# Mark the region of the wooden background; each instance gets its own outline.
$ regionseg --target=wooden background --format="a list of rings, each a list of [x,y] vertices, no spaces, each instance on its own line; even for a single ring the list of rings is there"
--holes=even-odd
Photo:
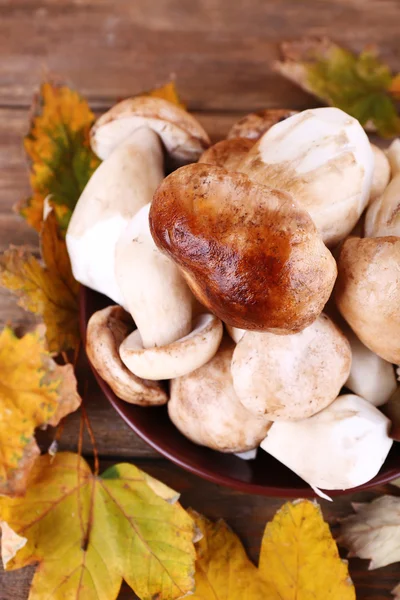
[[[313,105],[313,100],[274,73],[272,66],[278,55],[278,42],[306,35],[327,35],[357,52],[370,42],[379,45],[383,57],[394,70],[400,70],[400,2],[395,0],[47,0],[0,0],[0,251],[12,243],[37,247],[37,236],[12,211],[12,205],[29,192],[27,167],[21,144],[27,126],[30,102],[40,80],[50,73],[71,84],[87,96],[92,106],[101,111],[120,98],[160,85],[176,74],[179,92],[189,108],[196,113],[214,139],[222,138],[235,119],[247,112],[268,106],[302,108]],[[104,467],[117,460],[130,460],[181,492],[183,505],[192,506],[212,518],[224,517],[242,538],[252,558],[257,559],[262,527],[284,500],[247,496],[207,483],[178,469],[159,457],[133,434],[107,404],[93,383],[89,392],[90,413]],[[351,560],[351,573],[356,586],[358,599],[381,600],[391,598],[390,591],[400,580],[399,564],[368,573],[366,561]],[[33,569],[9,573],[0,572],[0,600],[26,600]],[[321,503],[325,516],[334,528],[338,518],[350,513],[352,501],[368,500],[387,491],[397,493],[388,486],[384,489]],[[27,314],[16,307],[12,297],[0,289],[0,321],[27,324]],[[77,416],[71,416],[60,444],[65,449],[76,449]],[[126,600],[135,598],[130,589],[123,587],[120,598]],[[90,456],[90,446],[86,441],[84,451]]]

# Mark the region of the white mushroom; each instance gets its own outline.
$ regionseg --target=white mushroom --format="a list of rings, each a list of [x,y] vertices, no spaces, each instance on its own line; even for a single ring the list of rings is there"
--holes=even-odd
[[[119,346],[133,328],[133,323],[128,314],[120,306],[110,306],[93,314],[88,323],[86,334],[86,351],[90,361],[98,373],[108,384],[118,397],[130,403],[144,406],[165,404],[168,398],[166,392],[160,384],[138,378],[129,371],[123,364],[119,356]]]
[[[365,237],[371,237],[400,236],[400,174],[396,174],[390,182],[381,196],[376,199],[368,208],[365,218]]]
[[[234,350],[231,369],[234,388],[243,405],[255,415],[265,415],[271,420],[297,420],[306,418],[320,411],[335,400],[348,376],[351,363],[351,352],[347,340],[336,326],[326,315],[322,314],[314,323],[299,333],[283,336],[270,333],[246,332]]]
[[[389,161],[384,152],[378,147],[373,144],[371,144],[374,157],[374,166],[370,196],[370,202],[381,196],[390,181],[391,169]]]
[[[170,400],[168,404],[168,410],[170,418],[177,428],[187,437],[195,443],[223,452],[245,452],[255,449],[266,435],[271,423],[263,417],[257,418],[247,411],[240,402],[233,389],[230,371],[230,366],[234,344],[227,338],[222,344],[217,354],[205,365],[186,376],[175,379],[171,382]]]
[[[348,326],[343,332],[350,343],[352,354],[352,361],[350,373],[345,385],[348,389],[377,407],[386,403],[395,391],[397,386],[393,365],[380,357],[365,346]]]
[[[95,172],[85,188],[76,206],[68,228],[66,239],[74,276],[80,282],[108,296],[118,303],[123,304],[121,294],[115,279],[114,256],[115,245],[127,223],[141,207],[150,202],[158,185],[164,177],[164,164],[163,149],[171,160],[180,163],[196,160],[209,144],[208,136],[198,122],[181,108],[162,99],[149,97],[137,97],[119,103],[97,120],[91,131],[91,144],[93,149],[104,161]]]
[[[391,173],[392,177],[396,176],[400,171],[400,137],[394,140],[386,151],[386,155],[389,161],[390,165]]]
[[[374,164],[374,158],[368,138],[358,121],[337,108],[319,108],[304,111],[272,126],[249,151],[239,168],[253,180],[268,186],[291,192],[302,207],[307,210],[328,246],[334,246],[348,235],[357,222],[369,200]]]
[[[393,441],[388,435],[390,422],[378,409],[364,399],[354,395],[345,395],[338,398],[329,406],[319,413],[305,420],[294,422],[275,422],[260,447],[293,471],[313,487],[327,490],[352,488],[366,483],[376,475],[387,457]]]

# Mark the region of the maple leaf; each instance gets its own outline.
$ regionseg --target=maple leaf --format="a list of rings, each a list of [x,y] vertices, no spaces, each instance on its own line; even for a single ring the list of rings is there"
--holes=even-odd
[[[355,590],[349,575],[347,563],[341,559],[335,542],[328,526],[324,521],[319,506],[315,503],[304,499],[290,503],[286,503],[276,514],[273,520],[266,527],[261,546],[259,569],[266,582],[273,586],[281,600],[308,600],[312,598],[319,600],[355,600]]]
[[[400,561],[400,498],[387,495],[376,499],[370,503],[357,503],[352,505],[356,513],[342,520],[338,542],[349,550],[349,556],[357,556],[364,559],[370,559],[369,569],[374,569],[385,566],[394,562]]]
[[[32,472],[27,493],[23,499],[0,498],[0,519],[8,525],[2,526],[3,544],[3,559],[6,569],[15,569],[39,561],[30,591],[29,600],[74,598],[84,600],[115,600],[123,578],[142,600],[170,600],[181,597],[192,590],[195,553],[193,542],[195,528],[193,520],[176,501],[176,493],[146,475],[133,465],[121,464],[111,467],[99,477],[94,475],[82,457],[69,453],[58,453],[53,461],[47,455],[39,458]]]
[[[153,97],[157,97],[168,101],[179,106],[184,109],[187,107],[181,101],[178,94],[174,81],[171,81],[159,88],[156,88],[150,91],[139,95],[148,95]]]
[[[19,299],[19,305],[35,314],[42,316],[46,327],[46,336],[50,352],[57,353],[76,347],[79,340],[78,311],[78,295],[79,285],[73,277],[65,242],[59,230],[55,214],[51,210],[43,224],[41,234],[41,251],[43,262],[39,260],[25,248],[12,247],[0,257],[0,284],[16,294]]]
[[[367,49],[357,56],[335,44],[326,38],[320,39],[307,38],[294,42],[284,42],[281,47],[283,59],[275,65],[278,72],[308,92],[330,105],[338,107],[359,120],[364,127],[375,130],[382,136],[392,136],[400,133],[400,120],[392,96],[396,98],[400,85],[397,77],[393,78],[390,70],[379,58],[375,50]]]
[[[66,230],[72,212],[86,184],[100,162],[91,149],[89,139],[90,128],[94,121],[94,116],[85,100],[76,92],[65,86],[58,87],[45,82],[41,87],[39,96],[34,105],[34,115],[29,132],[24,141],[24,147],[33,164],[30,179],[33,195],[16,208],[30,225],[39,231],[42,223],[45,198],[50,198],[54,207],[62,229]]]
[[[0,332],[0,494],[9,495],[16,495],[24,493],[29,473],[39,453],[39,449],[34,438],[34,428],[47,425],[57,425],[61,418],[78,408],[81,401],[76,388],[76,381],[72,365],[59,366],[51,358],[46,350],[42,326],[33,331],[18,339],[11,328],[7,327]]]

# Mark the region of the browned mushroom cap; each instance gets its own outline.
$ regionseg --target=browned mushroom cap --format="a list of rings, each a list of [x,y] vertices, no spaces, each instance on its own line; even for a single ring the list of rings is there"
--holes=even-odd
[[[154,240],[181,268],[193,292],[202,303],[227,324],[247,330],[264,330],[281,333],[291,333],[299,331],[314,321],[328,299],[336,277],[336,263],[320,237],[308,213],[299,207],[288,193],[271,189],[251,181],[244,173],[229,173],[222,168],[201,164],[181,168],[166,178],[156,191],[150,211],[150,225]]]
[[[123,341],[133,329],[133,322],[129,315],[120,306],[110,306],[93,314],[88,323],[86,347],[88,358],[98,373],[108,384],[118,397],[130,403],[144,406],[165,404],[168,399],[167,394],[158,383],[138,378],[129,371],[123,364],[119,356],[119,347]]]
[[[381,238],[350,238],[345,242],[341,251],[338,263],[338,278],[335,292],[337,305],[341,313],[362,342],[371,350],[389,362],[399,364],[400,357],[400,237],[383,237]]]
[[[233,138],[235,139],[223,140],[213,145],[202,154],[198,162],[222,167],[232,171],[240,170],[238,168],[243,158],[254,144],[254,140],[243,138]]]
[[[195,443],[223,452],[243,452],[256,448],[265,437],[271,425],[270,421],[265,417],[257,417],[250,413],[241,403],[234,390],[230,368],[234,345],[231,341],[226,339],[222,344],[216,355],[206,364],[190,374],[171,381],[171,396],[168,406],[169,416],[177,428],[187,437]]]
[[[277,123],[297,113],[298,111],[286,109],[265,109],[247,115],[234,124],[227,135],[227,139],[238,138],[248,138],[254,140],[254,141],[258,139],[271,127]]]
[[[148,127],[156,132],[160,137],[169,156],[178,164],[183,164],[197,161],[200,155],[210,144],[209,137],[198,121],[190,114],[177,105],[160,98],[145,96],[139,96],[124,100],[114,106],[97,120],[91,131],[91,144],[93,149],[100,158],[105,159],[122,141],[130,136],[132,132],[141,127]]]

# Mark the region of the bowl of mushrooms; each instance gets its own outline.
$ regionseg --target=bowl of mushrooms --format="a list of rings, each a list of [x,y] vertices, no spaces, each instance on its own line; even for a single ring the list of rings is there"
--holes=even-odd
[[[102,161],[84,190],[71,219],[66,238],[74,276],[81,284],[81,327],[89,361],[103,392],[118,412],[143,439],[175,463],[211,481],[252,493],[287,496],[331,496],[383,483],[400,476],[400,450],[394,439],[391,415],[398,401],[395,366],[400,362],[400,143],[396,140],[385,152],[372,145],[359,122],[337,108],[320,108],[303,111],[267,110],[245,117],[233,126],[227,138],[211,146],[207,132],[187,111],[162,99],[145,96],[124,100],[98,119],[91,131],[91,146]]]

